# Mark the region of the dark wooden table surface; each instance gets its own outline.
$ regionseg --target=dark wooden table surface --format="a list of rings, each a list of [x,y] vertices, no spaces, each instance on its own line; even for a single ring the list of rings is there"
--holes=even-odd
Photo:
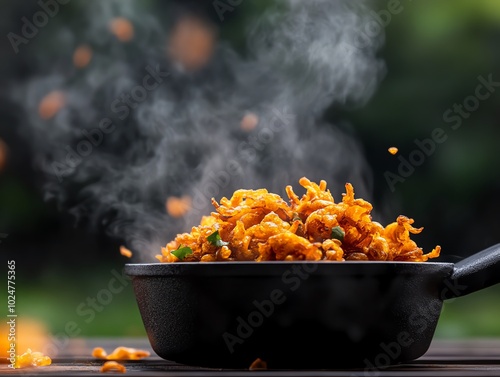
[[[43,367],[20,369],[14,371],[4,364],[0,364],[0,375],[14,374],[40,376],[47,375],[66,376],[115,375],[120,373],[112,372],[100,373],[100,368],[105,361],[94,359],[91,355],[92,349],[98,346],[103,347],[108,353],[118,346],[124,346],[144,349],[151,352],[151,356],[141,360],[122,362],[127,370],[125,376],[183,376],[187,377],[202,376],[258,376],[262,377],[269,376],[279,377],[284,376],[310,377],[319,376],[368,376],[373,377],[396,376],[500,376],[500,339],[435,340],[425,355],[412,363],[390,367],[382,370],[350,369],[346,370],[244,370],[208,369],[177,364],[162,359],[155,355],[146,339],[128,338],[111,339],[107,338],[88,338],[86,339],[73,339],[57,357],[53,358],[52,365]]]

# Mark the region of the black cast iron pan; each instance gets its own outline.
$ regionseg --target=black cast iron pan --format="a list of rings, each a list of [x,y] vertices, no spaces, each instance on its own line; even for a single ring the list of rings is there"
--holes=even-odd
[[[500,243],[457,263],[421,262],[346,262],[217,262],[207,263],[193,262],[138,264],[126,264],[125,273],[131,277],[140,313],[153,350],[162,358],[188,365],[219,368],[248,368],[257,357],[266,361],[269,369],[325,369],[347,367],[362,367],[366,370],[375,370],[390,365],[415,360],[427,351],[434,334],[444,300],[459,297],[500,282]]]

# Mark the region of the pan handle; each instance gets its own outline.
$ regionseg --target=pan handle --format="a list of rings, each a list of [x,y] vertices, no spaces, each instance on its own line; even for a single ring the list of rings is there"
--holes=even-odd
[[[498,283],[500,283],[500,243],[474,254],[455,264],[452,274],[445,279],[441,292],[441,299],[449,299],[463,296]]]

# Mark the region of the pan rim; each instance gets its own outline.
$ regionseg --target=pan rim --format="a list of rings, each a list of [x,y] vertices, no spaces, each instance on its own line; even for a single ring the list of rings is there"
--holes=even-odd
[[[288,272],[292,273],[298,268],[310,274],[319,275],[379,275],[391,273],[396,274],[438,274],[444,276],[451,275],[455,264],[447,262],[420,262],[398,261],[265,261],[261,262],[249,261],[229,261],[227,262],[184,262],[166,263],[162,262],[144,263],[126,263],[124,267],[125,274],[132,276],[177,276],[181,275],[220,276],[245,276],[252,275],[279,276]]]

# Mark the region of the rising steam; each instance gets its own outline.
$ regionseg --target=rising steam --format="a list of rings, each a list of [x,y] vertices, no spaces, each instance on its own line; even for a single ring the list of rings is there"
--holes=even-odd
[[[297,180],[304,175],[315,181],[326,179],[335,198],[339,198],[346,181],[353,183],[357,195],[369,199],[371,184],[370,171],[358,142],[335,124],[328,124],[322,118],[324,111],[334,104],[363,105],[372,95],[384,72],[384,64],[375,56],[383,38],[380,34],[370,37],[362,33],[370,18],[369,10],[358,1],[356,7],[349,1],[284,1],[255,20],[248,31],[247,52],[242,57],[225,43],[217,41],[207,62],[201,67],[184,66],[169,55],[166,40],[175,27],[176,17],[171,17],[168,26],[150,14],[141,14],[134,1],[117,0],[113,1],[79,3],[88,14],[83,30],[62,30],[56,40],[62,51],[74,51],[82,42],[92,48],[92,58],[84,68],[71,66],[69,57],[42,67],[38,76],[15,90],[16,101],[23,107],[23,130],[36,152],[35,163],[47,174],[46,198],[58,201],[62,209],[71,211],[78,218],[92,221],[93,226],[104,227],[111,236],[122,239],[141,261],[152,261],[159,248],[180,232],[187,231],[213,209],[210,203],[211,196],[219,199],[240,188],[262,188],[284,195],[284,187],[290,183],[299,191]],[[193,208],[180,218],[167,215],[164,201],[171,196],[191,196]],[[109,31],[109,21],[122,16],[134,26],[134,35],[130,41],[123,42]],[[59,91],[65,94],[59,105],[54,116],[41,117],[40,102],[50,91]],[[242,130],[240,122],[249,113],[259,122]],[[365,39],[362,48],[357,47],[360,36]]]

